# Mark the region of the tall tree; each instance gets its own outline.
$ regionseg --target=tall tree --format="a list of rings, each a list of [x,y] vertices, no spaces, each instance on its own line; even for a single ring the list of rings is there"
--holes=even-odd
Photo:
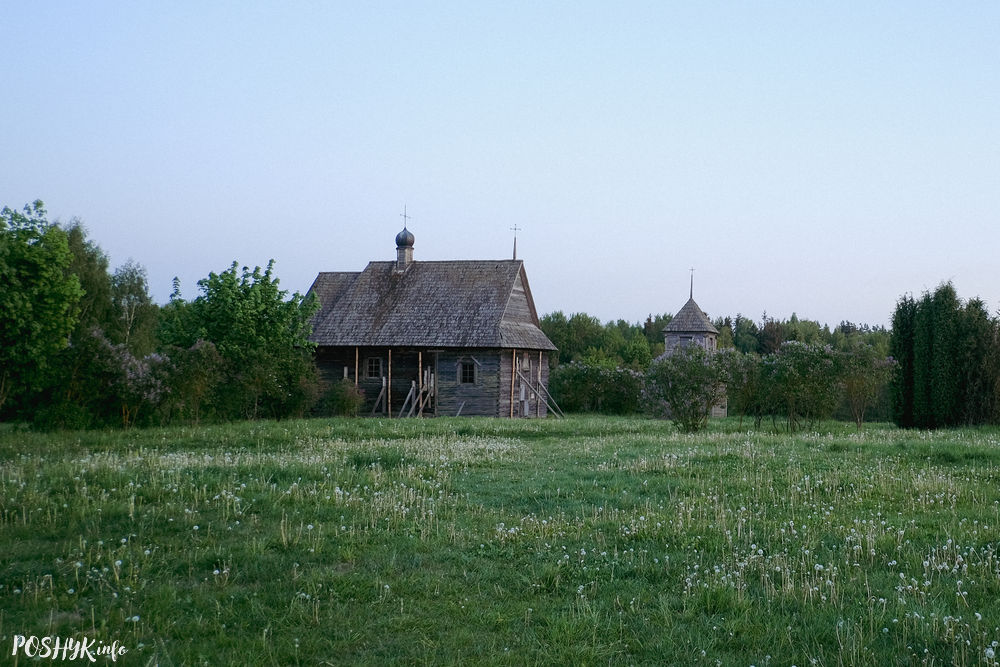
[[[759,334],[759,330],[756,324],[751,320],[738,313],[733,323],[733,339],[734,345],[740,352],[747,353],[756,353],[760,351]]]
[[[977,298],[968,301],[957,315],[956,364],[958,368],[959,399],[960,413],[958,417],[959,423],[977,425],[989,422],[994,416],[997,405],[996,387],[1000,381],[1000,370],[996,353],[998,341],[997,322],[991,319],[983,302]]]
[[[875,347],[862,342],[857,342],[848,349],[836,351],[836,357],[839,367],[838,374],[843,385],[844,393],[857,427],[860,432],[867,411],[875,402],[883,389],[891,380],[896,368],[896,363],[891,359],[881,355]]]
[[[117,268],[111,277],[110,286],[114,317],[110,333],[112,341],[125,345],[133,354],[142,357],[155,349],[158,309],[149,293],[145,268],[130,260],[123,265]]]
[[[65,348],[78,316],[78,303],[82,295],[79,281],[69,270],[72,258],[66,233],[57,226],[48,222],[43,202],[37,200],[18,211],[5,206],[0,212],[0,296],[0,415],[5,414],[9,399],[16,397],[20,403],[33,388],[42,382],[56,353]]]
[[[111,295],[111,279],[109,273],[109,260],[106,254],[97,243],[88,238],[86,229],[79,219],[74,218],[70,223],[64,226],[72,258],[69,271],[76,275],[83,292],[79,305],[79,316],[74,334],[85,334],[95,327],[106,332],[114,316]]]
[[[911,295],[904,295],[898,302],[892,319],[892,335],[890,341],[890,354],[897,364],[892,384],[893,420],[899,426],[905,428],[915,427],[914,406],[914,358],[916,303]]]
[[[914,316],[913,351],[913,425],[919,428],[931,428],[935,427],[934,418],[932,389],[933,383],[932,369],[935,350],[933,311],[931,296],[925,292],[917,303]]]
[[[953,285],[949,282],[941,285],[936,289],[931,299],[932,307],[933,345],[931,364],[931,401],[934,424],[944,426],[958,425],[961,420],[961,374],[959,366],[958,349],[960,303]]]

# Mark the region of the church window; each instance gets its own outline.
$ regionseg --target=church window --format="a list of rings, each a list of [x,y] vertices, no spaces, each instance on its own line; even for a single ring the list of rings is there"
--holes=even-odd
[[[468,361],[460,362],[459,373],[459,381],[463,384],[475,384],[476,380],[476,370],[475,363]]]

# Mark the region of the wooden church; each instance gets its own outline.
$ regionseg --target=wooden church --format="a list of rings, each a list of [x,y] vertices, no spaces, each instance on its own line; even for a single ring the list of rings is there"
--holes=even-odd
[[[371,261],[362,272],[320,272],[310,290],[321,306],[313,321],[312,341],[317,344],[316,362],[326,380],[347,378],[365,393],[364,414],[395,417],[475,415],[497,417],[545,417],[552,402],[548,392],[549,354],[557,349],[542,332],[522,260],[414,261],[414,235],[405,227],[396,237],[396,261]]]

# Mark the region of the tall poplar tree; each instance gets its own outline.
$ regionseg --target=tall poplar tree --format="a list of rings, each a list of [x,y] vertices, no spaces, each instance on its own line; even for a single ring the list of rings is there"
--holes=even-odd
[[[914,414],[914,346],[916,303],[912,296],[904,295],[897,304],[892,321],[892,335],[890,341],[890,353],[897,363],[896,373],[892,385],[893,409],[893,419],[898,426],[905,428],[915,427]]]

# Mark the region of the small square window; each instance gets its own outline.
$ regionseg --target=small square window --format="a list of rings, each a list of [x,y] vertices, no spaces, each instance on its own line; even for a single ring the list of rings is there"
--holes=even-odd
[[[474,362],[460,362],[460,383],[465,384],[475,384],[476,378],[476,370]]]
[[[370,379],[377,379],[382,377],[382,362],[381,358],[368,358],[367,361],[366,376]]]

